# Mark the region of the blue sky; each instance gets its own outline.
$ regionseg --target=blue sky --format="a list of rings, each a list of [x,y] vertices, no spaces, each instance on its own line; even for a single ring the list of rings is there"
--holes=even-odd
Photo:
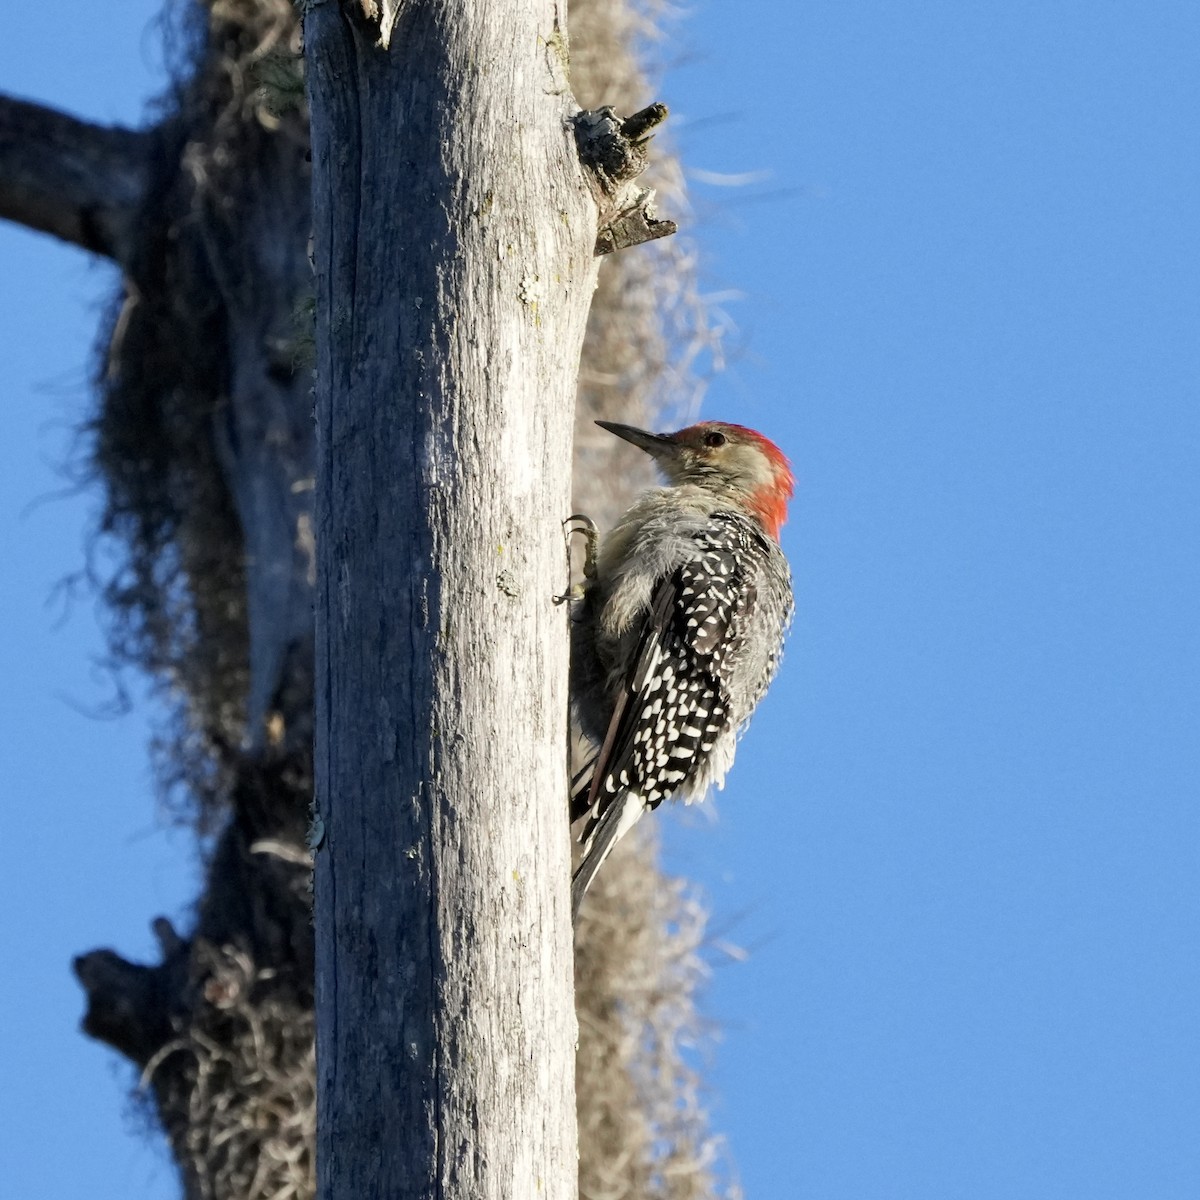
[[[742,3],[696,5],[668,54],[679,59],[662,89],[689,164],[706,172],[768,174],[736,190],[697,182],[693,231],[704,249],[704,285],[737,321],[740,351],[703,411],[763,428],[793,456],[800,486],[784,541],[795,571],[799,611],[782,674],[746,739],[714,820],[695,812],[669,822],[668,862],[709,889],[721,935],[749,950],[748,960],[716,968],[704,1005],[724,1030],[712,1070],[717,1127],[728,1134],[747,1196],[815,1200],[1193,1200],[1200,1192],[1200,695],[1200,571],[1200,292],[1199,9],[1173,4]],[[47,599],[56,580],[78,568],[90,494],[29,505],[57,489],[70,426],[86,411],[89,346],[109,272],[51,241],[0,226],[0,380],[9,434],[0,447],[0,533],[10,567],[0,578],[8,735],[0,741],[8,855],[0,892],[8,917],[0,1015],[6,1034],[0,1173],[15,1196],[172,1197],[172,1172],[122,1115],[126,1077],[108,1054],[73,1033],[82,999],[67,970],[71,954],[102,943],[149,956],[151,916],[181,913],[196,889],[187,840],[156,827],[145,756],[146,709],[114,722],[82,715],[111,695],[89,662],[102,648],[90,602],[77,603],[65,624]],[[159,79],[151,3],[83,4],[14,12],[0,47],[0,87],[107,120],[134,120]]]

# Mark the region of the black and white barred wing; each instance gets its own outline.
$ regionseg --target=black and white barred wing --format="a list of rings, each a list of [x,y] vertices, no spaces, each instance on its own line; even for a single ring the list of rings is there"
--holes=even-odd
[[[659,583],[632,667],[619,696],[584,799],[577,806],[574,818],[589,817],[583,836],[584,860],[576,877],[579,898],[611,847],[644,812],[688,787],[702,771],[710,752],[730,723],[730,698],[721,672],[756,604],[756,588],[746,577],[741,530],[717,520],[697,538],[697,554]]]

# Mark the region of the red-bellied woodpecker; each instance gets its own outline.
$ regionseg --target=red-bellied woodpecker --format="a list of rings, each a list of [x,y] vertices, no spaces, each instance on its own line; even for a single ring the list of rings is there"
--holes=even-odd
[[[668,483],[641,496],[604,540],[574,616],[572,628],[572,696],[581,729],[598,751],[581,776],[572,805],[572,821],[585,818],[582,859],[572,881],[573,912],[613,846],[643,813],[674,794],[692,800],[722,782],[733,761],[737,736],[774,677],[793,607],[789,568],[777,541],[795,483],[784,454],[760,433],[732,423],[704,422],[670,434],[657,434],[601,420],[599,425],[650,454]]]

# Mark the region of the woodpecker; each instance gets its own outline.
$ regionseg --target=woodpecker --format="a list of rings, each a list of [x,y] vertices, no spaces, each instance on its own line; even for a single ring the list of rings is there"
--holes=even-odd
[[[582,858],[572,880],[573,914],[611,849],[644,812],[675,795],[689,802],[722,783],[734,759],[736,739],[775,675],[793,608],[790,572],[778,540],[795,483],[787,459],[773,443],[752,429],[724,422],[706,421],[672,433],[660,434],[602,420],[595,423],[651,455],[667,483],[642,495],[601,543],[573,615],[571,661],[573,703],[581,729],[596,751],[573,787],[571,820],[587,819],[581,835]]]

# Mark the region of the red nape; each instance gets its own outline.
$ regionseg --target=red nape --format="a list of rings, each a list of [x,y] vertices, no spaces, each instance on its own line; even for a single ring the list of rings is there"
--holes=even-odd
[[[772,465],[773,471],[773,481],[757,491],[750,499],[748,506],[761,522],[768,533],[778,542],[780,530],[787,518],[787,506],[794,493],[795,479],[788,459],[776,444],[755,430],[744,426],[727,424],[726,428],[757,446]]]
[[[789,469],[785,476],[777,474],[774,483],[761,488],[750,497],[747,507],[760,521],[766,531],[778,542],[781,528],[786,521],[788,502],[793,493],[793,479]]]

